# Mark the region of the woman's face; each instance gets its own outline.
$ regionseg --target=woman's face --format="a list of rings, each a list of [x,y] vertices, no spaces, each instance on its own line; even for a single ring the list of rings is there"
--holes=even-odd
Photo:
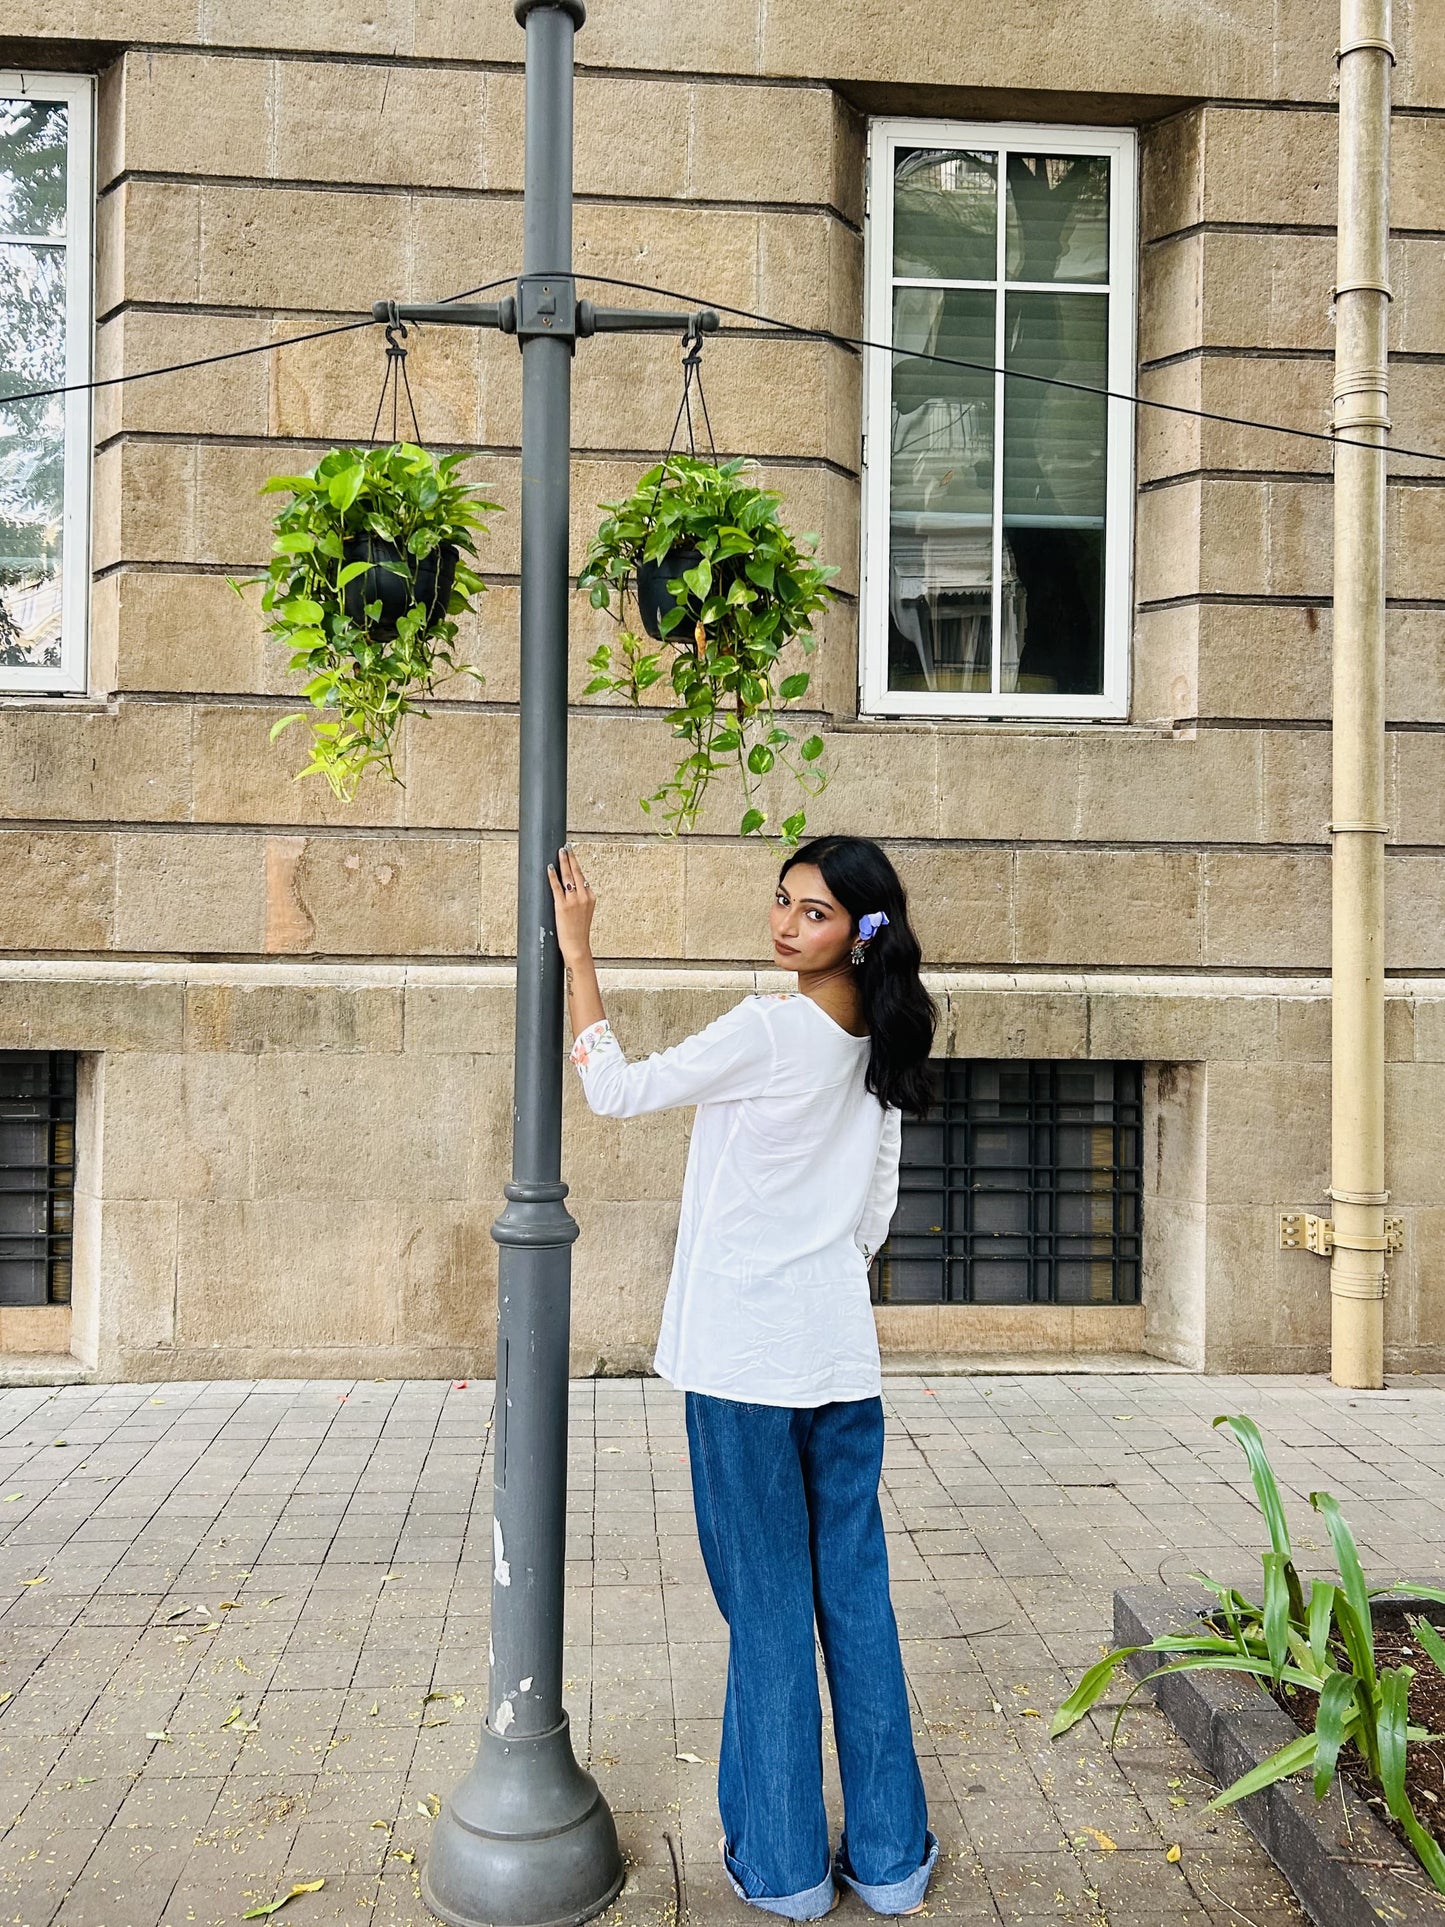
[[[770,917],[771,931],[775,959],[781,968],[805,974],[835,970],[848,956],[854,932],[851,916],[828,889],[818,868],[807,863],[791,866],[777,886]]]

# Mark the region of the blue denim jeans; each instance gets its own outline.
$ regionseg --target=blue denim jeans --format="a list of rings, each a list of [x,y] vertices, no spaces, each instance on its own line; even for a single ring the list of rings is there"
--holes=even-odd
[[[815,1919],[830,1910],[836,1876],[880,1914],[904,1913],[922,1899],[937,1856],[913,1742],[878,1496],[885,1427],[879,1398],[800,1409],[764,1406],[688,1393],[686,1411],[695,1507],[704,1562],[731,1637],[718,1783],[727,1872],[740,1896],[763,1910],[797,1920]],[[822,1783],[821,1720],[814,1642],[815,1616],[829,1687],[845,1809],[843,1837],[831,1861]]]

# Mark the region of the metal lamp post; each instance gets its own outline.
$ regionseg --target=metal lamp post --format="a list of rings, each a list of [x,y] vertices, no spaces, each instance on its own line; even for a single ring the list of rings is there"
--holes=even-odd
[[[582,1922],[606,1907],[622,1888],[623,1868],[611,1813],[595,1782],[574,1759],[562,1688],[571,1245],[578,1234],[561,1180],[562,982],[546,868],[565,837],[566,804],[571,364],[577,338],[604,331],[714,332],[718,315],[598,308],[576,299],[572,260],[573,42],[586,16],[583,0],[514,0],[526,37],[524,260],[515,296],[487,305],[376,303],[375,317],[494,327],[517,336],[522,351],[521,696],[513,1161],[505,1208],[492,1229],[500,1248],[494,1479],[494,1554],[489,1708],[474,1765],[449,1797],[434,1828],[422,1889],[429,1908],[455,1927],[553,1927]]]

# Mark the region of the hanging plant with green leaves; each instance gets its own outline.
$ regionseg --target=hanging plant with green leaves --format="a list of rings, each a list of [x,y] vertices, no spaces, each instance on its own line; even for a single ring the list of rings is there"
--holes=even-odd
[[[272,477],[262,492],[284,492],[293,499],[275,517],[273,555],[260,581],[268,633],[290,651],[290,668],[308,676],[302,692],[309,706],[281,718],[270,732],[273,739],[299,720],[310,723],[310,758],[297,777],[320,774],[338,796],[349,800],[369,767],[398,782],[395,754],[400,725],[451,675],[482,677],[456,656],[458,621],[486,586],[475,564],[477,536],[486,533],[485,514],[498,508],[457,476],[463,455],[436,457],[416,443],[398,441],[385,447],[332,449],[308,475]]]
[[[807,669],[787,667],[784,654],[795,644],[805,656],[814,649],[813,618],[833,600],[832,569],[816,560],[816,536],[794,534],[779,517],[780,495],[756,484],[751,465],[739,458],[721,464],[692,455],[672,454],[642,477],[627,500],[601,505],[606,512],[579,579],[595,607],[617,613],[620,633],[588,659],[594,673],[585,694],[609,693],[639,706],[645,691],[667,677],[676,700],[667,717],[686,749],[672,773],[641,804],[674,834],[695,826],[713,777],[735,766],[744,792],[740,835],[759,833],[769,820],[760,800],[760,782],[780,765],[809,798],[824,788],[821,735],[798,737],[779,721],[779,711],[803,698],[811,682]],[[780,823],[782,841],[795,844],[806,827],[805,807],[798,807]],[[629,619],[635,601],[643,633]]]

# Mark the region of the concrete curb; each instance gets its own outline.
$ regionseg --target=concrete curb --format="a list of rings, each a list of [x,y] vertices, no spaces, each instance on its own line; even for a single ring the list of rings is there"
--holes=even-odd
[[[1315,1927],[1359,1927],[1381,1919],[1399,1927],[1440,1927],[1445,1920],[1445,1897],[1435,1894],[1424,1871],[1343,1780],[1325,1802],[1317,1804],[1308,1781],[1291,1778],[1241,1802],[1235,1809],[1290,1883]],[[1221,1786],[1227,1785],[1300,1732],[1295,1722],[1251,1681],[1222,1673],[1175,1674],[1150,1686],[1162,1710]],[[1188,1627],[1212,1600],[1203,1590],[1183,1593],[1143,1587],[1114,1594],[1114,1635],[1118,1645],[1137,1645]],[[1140,1656],[1131,1665],[1142,1678],[1154,1670],[1153,1660]],[[1339,1787],[1343,1789],[1346,1826],[1341,1815]]]

